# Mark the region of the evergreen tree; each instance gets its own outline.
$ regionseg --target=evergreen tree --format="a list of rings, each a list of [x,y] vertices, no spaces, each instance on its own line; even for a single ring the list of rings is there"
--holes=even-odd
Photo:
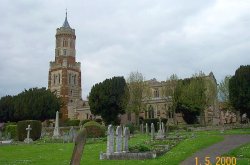
[[[229,80],[229,99],[232,104],[236,110],[240,111],[241,115],[245,113],[247,113],[247,116],[250,117],[250,65],[245,65],[247,66],[239,66],[241,67],[237,69],[234,76]]]
[[[124,77],[112,77],[114,78],[104,80],[103,82],[96,84],[93,86],[89,95],[89,102],[91,113],[95,115],[101,115],[102,118],[106,124],[119,124],[119,118],[118,116],[125,113],[125,111],[128,101],[128,88],[126,83]]]

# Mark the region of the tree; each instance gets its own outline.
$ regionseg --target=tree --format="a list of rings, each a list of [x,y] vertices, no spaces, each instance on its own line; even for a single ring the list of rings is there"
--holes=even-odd
[[[14,108],[13,97],[11,96],[5,96],[1,98],[0,101],[0,123],[3,122],[12,121],[13,116],[14,112]]]
[[[202,114],[205,108],[206,102],[206,96],[205,91],[206,93],[205,83],[204,79],[201,77],[193,77],[188,79],[180,80],[178,81],[175,92],[174,99],[176,103],[176,112],[182,112],[184,116],[184,120],[189,124],[197,122],[197,115]]]
[[[219,83],[218,88],[218,95],[220,102],[221,100],[222,105],[222,109],[228,110],[232,110],[231,111],[235,109],[233,108],[231,103],[229,99],[229,80],[230,80],[232,76],[228,75]]]
[[[91,113],[95,115],[101,115],[102,119],[104,120],[105,124],[119,124],[119,120],[118,116],[125,113],[125,109],[126,109],[129,97],[128,94],[128,88],[126,83],[124,77],[112,77],[114,78],[104,80],[103,82],[95,84],[92,88],[90,93],[89,96],[89,102]]]
[[[229,99],[235,109],[240,111],[241,115],[245,113],[247,113],[248,118],[250,115],[250,65],[245,65],[247,66],[241,66],[236,70],[235,75],[230,78],[229,83]]]
[[[226,76],[225,77],[219,84],[218,88],[218,92],[219,98],[222,102],[229,102],[229,81],[232,76],[228,75]]]
[[[45,88],[32,88],[28,90],[26,90],[17,95],[13,97],[10,96],[2,97],[0,101],[0,120],[5,121],[9,121],[30,120],[42,120],[54,118],[56,111],[59,111],[62,104],[60,98],[57,98],[55,94]]]
[[[147,85],[142,74],[143,73],[135,72],[131,72],[128,77],[127,80],[128,87],[129,91],[129,100],[127,109],[128,113],[133,112],[135,113],[136,121],[136,125],[140,124],[139,123],[139,115],[143,108],[144,104],[143,100],[147,97],[149,96],[147,90]]]
[[[171,112],[172,113],[175,115],[175,112],[177,104],[176,100],[174,98],[175,94],[178,81],[178,76],[176,74],[172,74],[166,81],[166,82],[162,89],[163,97],[166,101],[166,102],[170,100],[168,100],[169,98],[172,102],[171,106],[169,107]],[[174,118],[174,120],[175,120],[175,116]],[[175,121],[173,121],[175,122],[177,121]],[[168,115],[167,116],[168,118]]]

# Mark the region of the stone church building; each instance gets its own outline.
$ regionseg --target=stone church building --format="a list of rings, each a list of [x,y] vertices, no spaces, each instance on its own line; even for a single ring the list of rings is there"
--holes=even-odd
[[[81,120],[88,119],[100,118],[100,117],[92,115],[87,101],[82,100],[81,75],[81,63],[76,61],[76,51],[75,47],[76,39],[75,30],[69,24],[67,18],[67,12],[63,25],[59,28],[56,29],[56,33],[55,38],[56,38],[55,47],[55,60],[50,62],[49,72],[48,79],[48,88],[53,92],[59,97],[61,97],[64,104],[60,112],[60,118],[65,119],[77,119]],[[182,114],[174,114],[170,109],[172,102],[172,98],[168,96],[164,96],[163,92],[163,88],[168,85],[166,81],[159,82],[155,79],[146,81],[150,88],[150,92],[148,98],[141,101],[146,105],[144,110],[139,114],[142,119],[154,118],[167,118],[171,122],[183,124],[185,123],[182,117]],[[214,121],[218,115],[217,106],[217,100],[215,96],[213,104],[207,106],[205,113],[205,118],[207,123],[214,123]],[[135,118],[133,114],[125,114],[121,116],[121,123],[135,123]],[[217,84],[213,74],[211,73],[203,78],[207,79],[212,82],[215,89]]]

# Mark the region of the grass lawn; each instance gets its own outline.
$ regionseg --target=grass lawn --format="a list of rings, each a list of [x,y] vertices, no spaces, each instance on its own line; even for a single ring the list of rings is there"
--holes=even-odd
[[[226,154],[224,155],[227,156],[232,157],[236,157],[237,159],[237,164],[242,165],[249,165],[250,163],[250,143],[249,143],[245,145],[244,145],[233,150]]]
[[[98,142],[85,145],[82,162],[80,163],[90,165],[90,164],[99,165],[117,165],[117,164],[121,165],[148,164],[152,165],[167,164],[172,164],[170,165],[178,164],[186,158],[190,156],[199,149],[204,148],[211,145],[224,139],[221,135],[208,135],[207,132],[199,133],[196,138],[184,140],[181,142],[171,150],[162,156],[155,159],[145,160],[99,160],[99,154],[101,151],[105,152],[106,148],[106,142]],[[58,165],[63,165],[69,164],[74,144],[72,143],[68,143],[64,144],[60,143],[48,143],[46,144],[42,143],[32,144],[33,145],[22,144],[14,145],[0,146],[0,164],[8,165],[9,164],[27,164]],[[143,143],[151,138],[148,136],[139,134],[134,137],[130,139],[129,144]]]

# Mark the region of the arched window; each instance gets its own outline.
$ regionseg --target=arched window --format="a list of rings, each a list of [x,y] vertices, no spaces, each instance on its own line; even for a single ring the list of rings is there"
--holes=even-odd
[[[71,72],[69,75],[69,84],[71,84]]]
[[[152,106],[150,105],[148,109],[148,117],[150,118],[154,118],[154,110]]]
[[[66,56],[67,54],[67,50],[65,48],[63,51],[63,55]]]
[[[60,72],[59,74],[59,79],[58,80],[60,85]]]

